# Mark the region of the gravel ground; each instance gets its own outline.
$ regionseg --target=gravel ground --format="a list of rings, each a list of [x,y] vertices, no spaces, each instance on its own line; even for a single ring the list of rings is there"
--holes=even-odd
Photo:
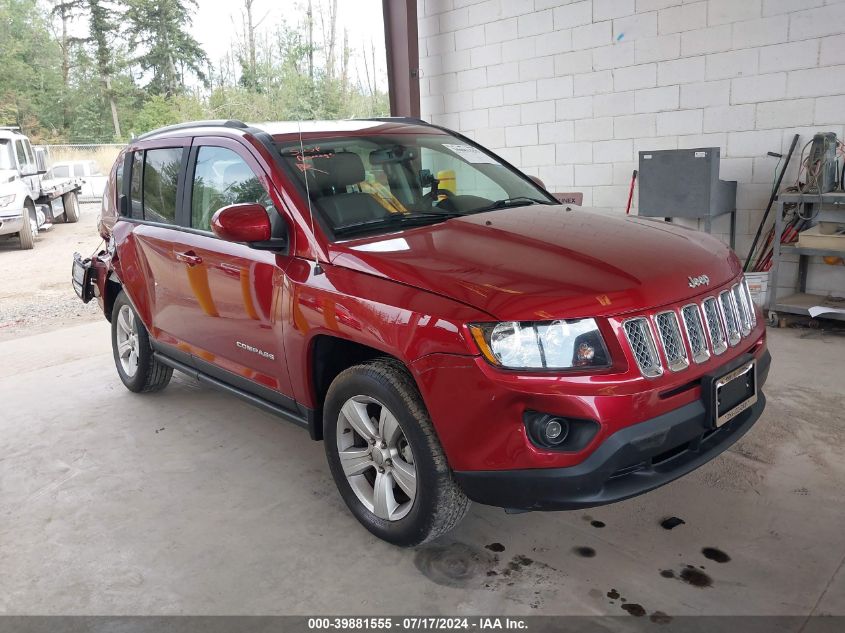
[[[84,304],[78,299],[71,285],[70,277],[73,253],[77,251],[87,255],[94,251],[101,241],[96,229],[100,203],[82,203],[80,207],[81,217],[77,224],[57,224],[51,229],[40,233],[33,250],[20,251],[18,237],[0,239],[0,341],[20,336],[103,318],[96,301]]]

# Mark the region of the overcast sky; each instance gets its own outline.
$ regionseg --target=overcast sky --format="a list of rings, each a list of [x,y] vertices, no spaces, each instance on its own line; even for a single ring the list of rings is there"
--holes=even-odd
[[[364,72],[361,51],[370,49],[371,41],[376,47],[377,75],[381,89],[386,89],[387,85],[382,8],[382,0],[338,0],[338,40],[342,38],[343,27],[349,31],[349,45],[353,52],[351,64],[353,78],[359,70],[362,76]],[[192,34],[202,45],[212,62],[217,66],[219,60],[225,56],[242,27],[241,9],[243,4],[241,0],[197,0],[198,6],[192,28]],[[255,0],[253,7],[254,22],[262,21],[259,29],[272,28],[284,19],[292,26],[304,19],[306,0]],[[312,0],[314,15],[318,14],[318,5],[328,6],[328,0]],[[321,29],[318,21],[315,25],[315,36]]]

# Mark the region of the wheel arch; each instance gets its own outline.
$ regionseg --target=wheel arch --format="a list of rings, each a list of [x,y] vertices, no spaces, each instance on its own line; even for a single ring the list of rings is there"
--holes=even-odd
[[[323,440],[322,420],[325,397],[331,384],[340,373],[353,366],[378,358],[388,358],[399,363],[406,369],[413,380],[413,375],[408,364],[395,355],[363,343],[323,333],[315,335],[311,340],[309,347],[309,382],[315,408],[311,423],[311,437],[316,440]]]
[[[103,300],[103,310],[106,318],[110,323],[115,300],[122,290],[122,286],[114,275],[109,275],[104,285]]]

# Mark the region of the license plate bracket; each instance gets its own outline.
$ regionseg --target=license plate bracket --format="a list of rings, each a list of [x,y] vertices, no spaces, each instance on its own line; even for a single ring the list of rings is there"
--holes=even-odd
[[[722,370],[717,374],[712,374],[706,377],[703,392],[707,402],[708,418],[713,428],[718,428],[725,425],[741,413],[755,405],[758,398],[757,361],[749,354],[737,360],[727,371]]]

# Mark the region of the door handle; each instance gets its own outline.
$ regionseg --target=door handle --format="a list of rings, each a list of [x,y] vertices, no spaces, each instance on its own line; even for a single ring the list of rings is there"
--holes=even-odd
[[[202,258],[192,251],[185,252],[176,252],[175,257],[177,261],[184,263],[190,266],[194,266],[202,263]]]

